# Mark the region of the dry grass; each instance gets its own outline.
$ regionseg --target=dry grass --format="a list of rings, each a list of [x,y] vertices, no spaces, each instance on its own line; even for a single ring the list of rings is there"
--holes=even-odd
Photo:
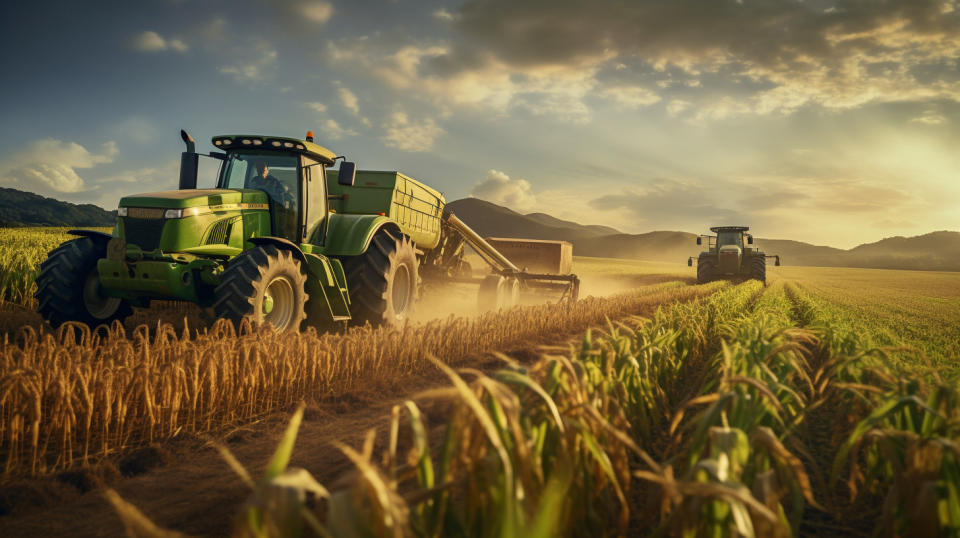
[[[469,355],[582,331],[609,318],[620,318],[666,302],[687,300],[710,293],[722,285],[693,287],[665,284],[607,298],[592,298],[572,304],[531,306],[472,318],[448,318],[400,330],[360,328],[341,334],[276,334],[269,327],[235,334],[231,326],[222,322],[192,338],[186,328],[179,334],[167,324],[150,333],[145,325],[128,334],[117,324],[105,334],[92,333],[81,326],[65,326],[57,334],[41,333],[26,327],[14,338],[6,337],[0,347],[0,453],[6,474],[46,473],[182,433],[205,432],[249,420],[308,398],[322,399],[401,380],[406,375],[429,368],[428,353],[455,362]]]

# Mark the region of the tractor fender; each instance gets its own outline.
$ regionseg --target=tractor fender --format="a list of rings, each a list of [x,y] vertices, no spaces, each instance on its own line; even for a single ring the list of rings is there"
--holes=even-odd
[[[385,229],[396,234],[401,234],[402,232],[398,224],[386,216],[378,215],[364,215],[342,214],[332,213],[329,218],[326,244],[323,249],[323,253],[329,256],[345,257],[360,255],[366,251],[374,235],[381,229]]]
[[[94,241],[95,244],[102,244],[104,248],[109,241],[114,238],[112,234],[93,230],[74,229],[67,232],[67,234],[79,237],[87,237]]]
[[[300,247],[291,241],[285,238],[270,236],[263,236],[261,237],[254,237],[247,239],[248,242],[256,246],[272,244],[273,245],[280,249],[291,251],[296,258],[306,267],[308,263],[304,254]]]

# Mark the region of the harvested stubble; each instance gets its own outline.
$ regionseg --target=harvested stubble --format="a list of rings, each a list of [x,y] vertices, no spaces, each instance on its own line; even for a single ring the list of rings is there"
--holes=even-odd
[[[152,334],[142,325],[129,336],[116,324],[104,336],[69,324],[55,334],[39,334],[27,327],[14,339],[6,337],[0,347],[0,450],[5,474],[40,474],[62,469],[181,433],[214,431],[289,406],[306,398],[329,399],[379,383],[387,383],[432,368],[426,357],[431,354],[455,363],[466,356],[578,332],[605,320],[648,311],[665,302],[688,300],[712,293],[726,284],[688,287],[674,283],[655,286],[607,298],[589,298],[573,304],[529,306],[472,318],[450,318],[400,330],[360,328],[341,334],[307,332],[295,335],[273,333],[272,329],[244,330],[238,335],[223,321],[191,339],[186,328],[178,335],[169,325],[162,325]]]

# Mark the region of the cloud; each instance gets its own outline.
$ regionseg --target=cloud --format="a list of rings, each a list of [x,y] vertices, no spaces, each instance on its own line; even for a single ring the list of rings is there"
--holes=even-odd
[[[341,67],[352,70],[359,75],[372,75],[395,90],[406,91],[413,95],[430,100],[442,110],[451,105],[492,110],[503,115],[513,109],[522,109],[537,115],[550,115],[573,121],[583,121],[589,118],[590,110],[582,101],[594,89],[596,68],[576,66],[535,68],[520,73],[486,53],[478,52],[471,56],[469,70],[450,64],[452,51],[451,44],[411,42],[396,48],[395,39],[371,39],[365,37],[341,40],[327,44],[331,59]]]
[[[911,123],[918,123],[928,125],[941,125],[946,123],[949,121],[946,116],[933,110],[925,110],[922,115],[915,117],[910,120]]]
[[[612,87],[600,92],[602,96],[610,98],[618,102],[631,108],[642,108],[656,103],[661,101],[661,97],[656,93],[648,89],[640,87]]]
[[[599,211],[623,210],[630,214],[634,222],[653,226],[660,230],[681,228],[692,220],[701,220],[719,224],[732,223],[743,214],[739,211],[728,208],[722,196],[723,188],[716,185],[710,186],[699,180],[688,180],[660,178],[652,181],[645,185],[624,189],[619,193],[597,197],[588,202],[589,206]]]
[[[346,136],[353,136],[357,135],[357,132],[351,129],[344,128],[335,120],[328,118],[322,123],[322,132],[325,138],[335,140],[339,140]]]
[[[343,106],[349,110],[355,115],[359,115],[360,113],[357,96],[349,89],[343,86],[338,88],[338,95]]]
[[[386,132],[382,139],[387,146],[410,152],[424,152],[432,149],[435,140],[446,132],[438,126],[432,118],[428,118],[417,121],[411,120],[405,112],[398,111],[393,113],[384,125]]]
[[[443,8],[440,8],[431,13],[433,18],[441,21],[448,22],[455,20],[455,16],[448,10]]]
[[[308,102],[303,105],[320,114],[324,114],[327,110],[327,106],[320,102]]]
[[[536,207],[536,197],[533,193],[529,182],[523,179],[512,179],[502,171],[490,169],[485,178],[476,184],[471,191],[470,196],[480,198],[521,212]]]
[[[190,49],[186,43],[179,39],[173,38],[168,39],[163,37],[155,31],[145,31],[133,38],[133,45],[136,50],[143,52],[149,52],[172,51],[182,53],[186,52]]]
[[[660,87],[691,105],[688,112],[701,119],[718,119],[741,114],[789,114],[809,104],[836,109],[849,109],[869,103],[943,99],[960,101],[956,59],[960,56],[960,14],[952,3],[935,0],[892,0],[881,4],[851,0],[837,0],[828,11],[813,2],[707,2],[696,0],[623,2],[619,0],[564,3],[499,0],[468,0],[455,12],[453,26],[459,33],[430,64],[442,67],[442,77],[452,82],[498,65],[498,71],[510,73],[512,79],[550,69],[556,73],[576,69],[590,76],[602,95],[621,104],[649,105],[665,92],[649,88]],[[619,73],[612,82],[599,77]],[[590,20],[590,31],[583,31],[584,20]],[[673,106],[674,116],[684,112]]]
[[[264,83],[272,76],[278,56],[278,52],[265,41],[256,41],[245,56],[250,59],[238,62],[232,65],[223,66],[218,69],[220,73],[231,76],[238,83],[249,85],[256,85]]]
[[[333,6],[328,2],[320,0],[322,1],[312,1],[303,3],[300,8],[300,13],[309,20],[317,23],[324,24],[330,19],[333,14]]]
[[[65,142],[51,138],[47,138],[34,142],[7,155],[0,162],[0,183],[13,188],[42,193],[72,193],[84,190],[87,186],[85,182],[77,173],[77,169],[88,169],[99,165],[113,162],[119,152],[114,141],[103,143],[100,153],[93,153],[75,142]]]

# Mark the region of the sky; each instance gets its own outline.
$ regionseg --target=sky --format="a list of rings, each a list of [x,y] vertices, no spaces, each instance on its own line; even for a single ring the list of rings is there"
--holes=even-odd
[[[609,225],[630,234],[669,229],[701,233],[718,224],[747,224],[760,237],[790,239],[845,248],[891,236],[960,229],[960,8],[959,0],[589,0],[421,0],[152,0],[93,2],[3,2],[0,13],[0,185],[112,209],[124,194],[177,188],[181,127],[191,133],[206,153],[215,134],[250,133],[301,137],[313,129],[319,143],[357,163],[360,169],[399,170],[443,191],[449,201],[472,195],[524,213],[541,212],[582,223]],[[204,166],[200,185],[212,183],[216,168]]]

